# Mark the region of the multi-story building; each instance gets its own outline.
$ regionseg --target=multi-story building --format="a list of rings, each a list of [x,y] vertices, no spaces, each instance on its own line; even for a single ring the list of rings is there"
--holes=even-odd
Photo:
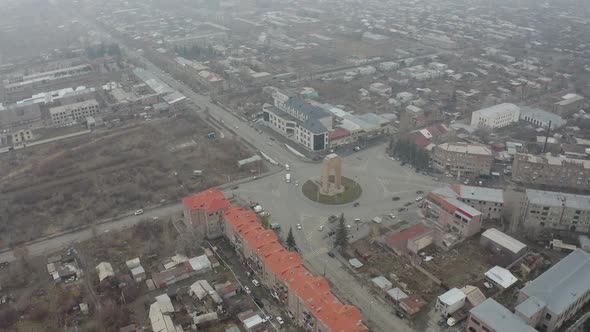
[[[94,99],[90,100],[74,103],[50,108],[49,110],[52,122],[55,125],[60,125],[69,123],[73,121],[83,120],[88,117],[93,116],[99,113],[99,103]]]
[[[505,127],[513,123],[518,122],[520,115],[520,108],[514,104],[504,103],[472,112],[471,126],[483,128],[494,129]]]
[[[582,109],[584,105],[584,97],[573,93],[569,93],[560,98],[560,100],[554,104],[553,108],[553,112],[557,114],[562,117],[566,118],[570,116],[574,113]]]
[[[264,229],[258,222],[256,212],[232,205],[223,212],[223,232],[236,251],[265,286],[269,288],[272,296],[285,305],[295,324],[306,331],[315,332],[349,332],[366,331],[367,327],[362,322],[361,314],[356,307],[341,303],[331,292],[329,284],[324,278],[313,276],[303,265],[301,257],[295,252],[289,252],[280,244],[276,235],[273,231]]]
[[[590,196],[578,195],[556,192],[552,192],[527,189],[520,209],[519,222],[524,228],[534,232],[540,232],[544,230],[557,230],[583,232],[590,232]]]
[[[576,249],[548,270],[521,289],[518,295],[515,314],[532,326],[543,332],[551,332],[560,330],[564,323],[575,315],[590,299],[590,254],[580,249]]]
[[[307,150],[316,151],[327,149],[329,137],[328,132],[332,129],[333,117],[331,113],[319,107],[309,104],[297,96],[289,96],[277,91],[273,92],[274,106],[268,106],[263,109],[263,118],[267,126],[287,137],[304,146]]]
[[[466,326],[468,332],[539,332],[527,324],[513,313],[490,297],[488,299],[470,310]]]
[[[524,184],[542,185],[559,188],[563,188],[583,190],[590,188],[590,161],[578,159],[547,156],[536,156],[529,154],[523,154],[519,153],[515,155],[512,168],[512,177],[514,181]]]
[[[482,213],[458,199],[456,193],[447,187],[431,191],[425,199],[423,205],[424,214],[435,221],[447,231],[453,233],[459,234],[461,238],[467,238],[473,236],[481,230],[482,218]]]
[[[488,147],[476,144],[458,143],[444,143],[433,147],[431,154],[431,158],[433,167],[443,172],[460,173],[460,176],[473,177],[490,174],[491,167],[494,159],[492,152]]]
[[[503,190],[499,189],[462,185],[460,184],[455,184],[432,191],[443,196],[455,198],[464,203],[481,212],[483,219],[500,219],[503,211],[504,203],[504,195]]]
[[[206,238],[216,238],[223,235],[223,230],[221,217],[224,210],[230,206],[230,202],[226,200],[222,192],[213,187],[204,191],[182,199],[183,205],[184,222],[187,230],[199,240]]]

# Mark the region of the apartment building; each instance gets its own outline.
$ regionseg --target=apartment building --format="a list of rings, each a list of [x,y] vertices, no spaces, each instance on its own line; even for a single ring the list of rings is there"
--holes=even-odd
[[[466,327],[468,332],[539,332],[527,324],[513,313],[490,297],[480,304],[470,310]]]
[[[429,193],[426,197],[423,204],[423,211],[425,216],[430,218],[436,222],[448,232],[459,234],[461,238],[467,238],[476,234],[481,230],[482,218],[482,213],[458,199],[457,195],[453,190],[448,187],[444,187],[435,190]]]
[[[274,106],[263,107],[263,119],[266,125],[290,139],[300,144],[310,151],[320,151],[327,149],[329,138],[329,132],[332,128],[333,120],[332,114],[322,108],[309,104],[302,99],[296,96],[290,96],[277,91],[273,92]]]
[[[504,103],[472,112],[471,126],[480,128],[495,129],[502,128],[519,121],[520,113],[520,108],[514,104]]]
[[[480,175],[489,175],[494,158],[491,149],[483,145],[463,143],[444,143],[433,147],[431,154],[431,159],[433,167],[443,172],[458,173],[462,176],[467,177],[477,177]]]
[[[559,188],[563,188],[583,190],[590,188],[590,160],[585,160],[561,157],[543,156],[538,156],[519,153],[515,155],[512,168],[512,176],[513,180],[522,184],[531,184],[542,185]]]
[[[568,93],[560,98],[560,100],[556,102],[553,106],[553,112],[558,115],[562,117],[566,118],[577,112],[583,108],[585,100],[582,96],[572,93]]]
[[[581,232],[590,232],[590,196],[526,189],[525,196],[520,211],[519,221],[524,228],[534,232],[541,232],[544,230],[557,230]]]
[[[53,125],[60,125],[69,123],[75,121],[83,120],[88,117],[93,116],[99,113],[99,103],[95,99],[89,100],[75,103],[49,108],[51,119]]]
[[[503,190],[499,189],[480,187],[457,184],[453,184],[447,187],[439,189],[434,191],[449,197],[453,197],[477,210],[481,212],[483,219],[490,219],[497,220],[501,218],[504,205],[504,194]]]
[[[224,197],[223,193],[215,188],[211,188],[204,191],[182,199],[183,207],[184,222],[187,230],[193,234],[198,240],[202,240],[206,238],[216,238],[223,235],[222,218],[223,211],[230,206],[230,202]]]
[[[322,277],[313,276],[303,265],[301,257],[295,252],[289,252],[280,244],[274,231],[264,229],[258,222],[255,212],[236,206],[232,206],[223,211],[223,232],[235,250],[243,259],[251,270],[256,274],[259,281],[269,288],[272,296],[285,306],[294,323],[306,331],[315,332],[348,332],[367,331],[367,327],[362,322],[361,314],[356,307],[341,303],[331,292],[328,282]]]
[[[560,330],[564,323],[573,317],[590,299],[590,254],[580,249],[576,249],[548,270],[521,289],[518,295],[515,314],[532,326],[543,332],[551,332]]]

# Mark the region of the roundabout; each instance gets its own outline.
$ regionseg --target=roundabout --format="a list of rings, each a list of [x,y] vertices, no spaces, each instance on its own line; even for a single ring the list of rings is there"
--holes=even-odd
[[[350,203],[358,199],[362,193],[362,189],[360,185],[352,179],[345,177],[341,177],[341,190],[325,194],[322,189],[322,182],[319,178],[307,180],[302,187],[302,191],[305,197],[315,202],[328,205],[337,205]],[[330,175],[330,182],[334,182],[334,176]]]

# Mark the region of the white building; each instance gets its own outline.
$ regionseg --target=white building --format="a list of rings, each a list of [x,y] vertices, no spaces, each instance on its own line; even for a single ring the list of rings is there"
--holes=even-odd
[[[456,288],[453,288],[448,291],[437,298],[435,309],[436,311],[441,313],[444,316],[450,315],[460,309],[465,303],[466,296],[464,292]]]
[[[53,124],[56,125],[64,124],[79,120],[84,120],[88,117],[93,116],[99,113],[99,103],[94,99],[91,100],[69,104],[51,108],[49,110],[51,118]]]
[[[485,273],[486,279],[490,281],[495,285],[501,288],[506,289],[510,287],[515,284],[518,280],[510,271],[499,266],[495,266]]]
[[[508,103],[503,103],[476,111],[472,113],[471,126],[476,127],[494,129],[505,127],[513,123],[518,122],[520,115],[520,108],[516,105]]]

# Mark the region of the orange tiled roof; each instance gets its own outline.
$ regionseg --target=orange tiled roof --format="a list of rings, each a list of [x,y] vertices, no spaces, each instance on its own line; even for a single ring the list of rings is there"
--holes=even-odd
[[[211,188],[196,194],[183,198],[182,201],[186,207],[192,210],[199,209],[204,209],[208,213],[212,212],[229,207],[231,205],[229,201],[225,198],[222,192],[215,188]]]

